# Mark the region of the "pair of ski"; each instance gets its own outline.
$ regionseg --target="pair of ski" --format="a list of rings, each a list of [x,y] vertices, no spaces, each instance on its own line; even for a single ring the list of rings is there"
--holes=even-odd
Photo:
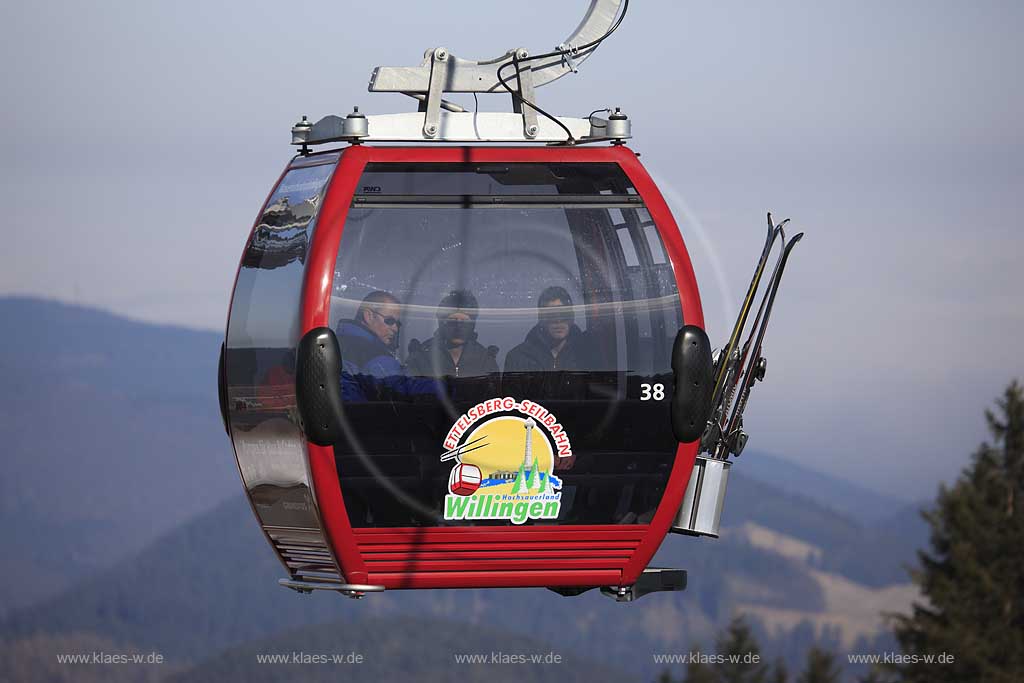
[[[724,460],[731,455],[739,456],[747,443],[747,435],[743,430],[743,415],[754,383],[764,379],[766,362],[761,354],[763,340],[779,286],[789,255],[804,233],[800,233],[787,241],[784,228],[789,218],[776,226],[769,212],[767,216],[768,228],[765,243],[727,345],[719,353],[715,362],[715,385],[712,397],[712,411],[700,443],[700,452],[708,452],[713,458]],[[739,342],[774,245],[780,237],[782,247],[747,338],[741,348]],[[738,396],[734,405],[732,400]]]

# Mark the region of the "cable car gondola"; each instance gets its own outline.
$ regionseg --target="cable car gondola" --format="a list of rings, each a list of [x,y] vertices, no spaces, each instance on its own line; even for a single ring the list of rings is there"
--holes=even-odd
[[[582,119],[552,117],[537,106],[535,88],[574,70],[621,21],[620,0],[594,0],[584,22],[558,51],[534,57],[519,49],[498,60],[471,62],[434,48],[419,67],[375,69],[370,90],[408,93],[421,102],[419,112],[373,116],[358,113],[295,124],[292,143],[300,147],[265,202],[243,253],[234,289],[219,373],[222,412],[246,491],[262,529],[289,574],[280,583],[303,593],[322,588],[355,597],[386,589],[537,586],[571,596],[595,587],[623,602],[653,591],[684,589],[685,571],[647,567],[669,530],[716,536],[730,454],[743,449],[742,412],[753,381],[763,375],[760,343],[785,261],[779,261],[746,346],[738,341],[774,239],[782,231],[769,224],[768,239],[731,341],[713,360],[690,258],[667,203],[627,142],[631,123],[619,109]],[[513,94],[514,112],[471,113],[442,98],[445,92],[498,92],[505,87]]]

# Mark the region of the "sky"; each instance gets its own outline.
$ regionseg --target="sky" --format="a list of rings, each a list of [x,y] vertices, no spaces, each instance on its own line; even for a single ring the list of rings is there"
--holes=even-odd
[[[563,115],[583,115],[596,108],[619,105],[633,118],[633,142],[675,211],[697,271],[709,334],[716,345],[725,341],[763,239],[764,212],[770,210],[807,234],[791,259],[765,344],[769,373],[753,394],[746,421],[752,450],[764,450],[907,500],[931,498],[939,482],[951,482],[986,434],[983,413],[1013,377],[1023,377],[1024,277],[1018,263],[1024,251],[1024,92],[1020,87],[1024,3],[988,1],[679,2],[634,0],[625,22],[579,71],[537,91],[540,105]],[[408,98],[365,91],[374,65],[417,65],[425,49],[443,45],[460,58],[485,59],[521,45],[537,53],[567,38],[588,5],[585,1],[330,3],[107,2],[6,3],[1,10],[0,191],[5,262],[0,272],[0,294],[29,294],[100,307],[135,318],[223,331],[232,282],[244,241],[263,200],[291,155],[290,126],[302,115],[345,114],[355,104],[369,114],[411,110]],[[483,97],[483,109],[505,109],[507,98]]]

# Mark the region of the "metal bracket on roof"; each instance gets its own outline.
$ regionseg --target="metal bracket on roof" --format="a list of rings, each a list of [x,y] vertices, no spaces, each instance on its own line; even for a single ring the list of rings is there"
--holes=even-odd
[[[431,67],[427,93],[404,92],[421,101],[420,108],[425,111],[423,130],[424,137],[428,139],[436,139],[441,136],[441,109],[458,112],[464,110],[460,107],[443,99],[446,84],[449,78],[450,66],[453,62],[447,49],[442,46],[428,52],[431,60]],[[536,109],[525,103],[535,102],[534,72],[527,66],[520,66],[519,61],[528,58],[528,52],[522,47],[513,52],[513,61],[516,68],[515,83],[518,96],[512,96],[513,112],[521,114],[523,121],[523,136],[531,140],[536,138],[540,129]],[[512,77],[508,76],[505,81],[512,81]]]
[[[303,153],[308,153],[309,146],[341,140],[356,144],[363,142],[523,142],[552,144],[605,142],[620,143],[631,136],[629,120],[617,110],[608,120],[539,116],[536,89],[578,69],[616,22],[623,0],[591,0],[589,9],[576,30],[547,57],[534,60],[524,48],[513,49],[495,59],[475,61],[458,58],[443,47],[426,50],[421,65],[410,67],[376,66],[371,77],[368,91],[402,93],[419,101],[416,113],[364,116],[355,111],[347,117],[327,116],[312,124],[304,118],[292,128],[292,144],[300,146]],[[444,99],[445,93],[486,93],[507,92],[506,86],[512,91],[513,112],[469,112],[459,105]]]
[[[575,60],[575,58],[578,53],[576,46],[568,43],[560,43],[555,49],[562,51],[562,60],[572,73],[578,73],[578,66]]]
[[[528,67],[521,67],[516,60],[517,74],[518,97],[513,97],[513,111],[522,115],[524,136],[529,139],[536,138],[539,130],[537,110],[527,103],[536,102],[534,72]],[[528,58],[528,52],[521,48],[515,52],[517,60]]]
[[[437,138],[440,128],[440,114],[443,91],[448,78],[449,60],[449,53],[444,47],[438,47],[431,52],[431,67],[425,104],[425,120],[423,128],[424,136],[430,139]]]
[[[426,96],[428,111],[441,105],[430,103],[432,99],[439,99],[445,93],[492,93],[505,91],[498,77],[498,69],[516,57],[525,58],[527,52],[522,49],[508,52],[494,59],[476,61],[458,58],[444,50],[445,59],[439,59],[438,53],[442,48],[426,51],[423,62],[419,66],[409,67],[378,66],[373,71],[368,88],[370,92],[398,92],[416,96]],[[623,0],[591,0],[587,13],[574,32],[556,48],[557,54],[547,59],[532,61],[522,66],[519,73],[520,91],[524,90],[524,81],[532,81],[528,87],[532,89],[538,88],[567,74],[577,72],[579,65],[597,49],[597,44],[581,51],[575,46],[586,45],[601,38],[613,25]],[[435,95],[438,62],[445,62],[446,68],[441,90]],[[502,74],[508,82],[511,76],[506,69]]]

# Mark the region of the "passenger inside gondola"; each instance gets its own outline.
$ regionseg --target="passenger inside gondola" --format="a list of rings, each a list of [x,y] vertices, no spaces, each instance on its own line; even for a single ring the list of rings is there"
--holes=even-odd
[[[471,290],[452,290],[441,301],[436,310],[437,328],[432,337],[421,344],[411,344],[411,351],[407,361],[407,373],[412,376],[445,378],[450,397],[455,400],[486,400],[497,395],[499,374],[496,358],[498,347],[494,346],[486,347],[478,341],[476,323],[479,312],[479,305]]]
[[[335,445],[339,481],[353,527],[434,526],[454,523],[441,517],[454,463],[442,458],[448,433],[479,403],[508,397],[538,405],[558,420],[571,445],[571,453],[552,462],[563,487],[559,520],[532,523],[594,524],[649,520],[670,474],[677,444],[664,417],[671,386],[670,348],[682,319],[673,271],[651,221],[620,169],[596,165],[418,165],[381,163],[368,167],[359,187],[381,188],[380,194],[359,193],[348,212],[336,262],[331,307],[346,368],[344,391],[345,439]],[[643,385],[662,387],[663,400],[641,400]],[[458,522],[477,525],[513,523],[483,519]],[[488,452],[473,450],[465,464]],[[514,409],[497,419],[523,415]]]
[[[505,394],[522,397],[528,396],[552,400],[584,398],[587,392],[585,371],[594,369],[588,336],[576,324],[572,298],[564,287],[550,286],[540,293],[537,303],[537,322],[527,333],[524,341],[509,351],[505,360],[503,387]]]
[[[401,303],[392,293],[384,291],[374,291],[364,297],[352,320],[340,320],[337,330],[342,356],[341,386],[343,400],[360,402],[431,395],[438,391],[437,382],[407,377],[394,353],[401,326]]]

